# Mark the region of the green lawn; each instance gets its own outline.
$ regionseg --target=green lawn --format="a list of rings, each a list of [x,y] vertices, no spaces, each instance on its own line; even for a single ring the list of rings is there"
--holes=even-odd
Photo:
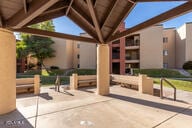
[[[189,72],[192,76],[192,70],[187,70],[187,72]]]
[[[177,71],[176,70],[166,69],[135,69],[133,70],[134,74],[134,75],[138,75],[139,73],[141,74],[145,74],[149,76],[150,77],[159,77],[174,78],[184,78],[187,76],[184,76]]]
[[[74,69],[72,73],[71,71],[69,74],[66,75],[70,76],[74,73],[77,73],[79,75],[96,75],[96,70],[94,69]]]
[[[166,79],[171,83],[178,89],[192,92],[192,81],[179,80],[171,79]],[[160,78],[153,78],[155,84],[159,84],[160,86]],[[163,84],[168,87],[171,87],[166,83],[164,82]]]

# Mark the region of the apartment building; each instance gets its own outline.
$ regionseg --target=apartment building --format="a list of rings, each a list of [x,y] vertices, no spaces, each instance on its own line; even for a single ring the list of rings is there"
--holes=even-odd
[[[122,74],[126,74],[130,68],[150,69],[169,68],[182,68],[182,65],[187,61],[192,60],[192,56],[191,52],[192,46],[192,23],[187,23],[177,29],[173,28],[168,28],[164,29],[162,25],[156,25],[132,34],[110,43],[109,45],[110,49],[110,73]],[[73,41],[61,39],[53,38],[55,42],[53,46],[56,51],[56,57],[44,60],[46,66],[49,67],[54,65],[64,69],[71,68],[96,69],[96,51],[97,45],[90,43]],[[120,25],[119,31],[125,31],[125,25],[124,23]],[[79,35],[89,37],[89,35],[85,33],[82,33]]]
[[[110,71],[111,73],[120,74],[124,74],[128,72],[130,68],[139,68],[143,69],[152,68],[162,68],[163,66],[163,52],[162,54],[163,49],[163,45],[162,41],[163,37],[163,28],[161,25],[157,25],[132,34],[120,39],[110,43]],[[125,25],[124,23],[120,25],[119,31],[123,31],[125,29]]]
[[[55,51],[55,57],[46,59],[44,61],[45,66],[49,68],[51,66],[57,66],[62,69],[78,68],[87,69],[96,69],[96,44],[93,44],[84,42],[68,40],[56,38],[52,38],[52,40],[55,42],[52,46],[52,47]],[[81,33],[80,36],[83,36],[88,37],[89,35],[85,33]]]
[[[183,64],[188,61],[192,60],[192,23],[186,23],[177,29],[173,28],[164,29],[163,34],[163,67],[166,68],[182,68]]]

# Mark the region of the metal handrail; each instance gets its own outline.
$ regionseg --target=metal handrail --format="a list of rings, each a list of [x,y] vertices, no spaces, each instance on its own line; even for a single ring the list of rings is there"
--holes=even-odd
[[[176,101],[176,87],[166,79],[165,78],[161,78],[160,81],[161,82],[160,85],[160,96],[162,100],[163,98],[163,81],[170,85],[174,90],[174,101]]]

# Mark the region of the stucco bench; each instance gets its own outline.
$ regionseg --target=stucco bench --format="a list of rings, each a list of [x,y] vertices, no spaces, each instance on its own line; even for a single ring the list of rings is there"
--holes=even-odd
[[[116,75],[111,75],[111,82],[116,84],[120,84],[122,87],[126,87],[131,88],[138,89],[139,79],[137,76],[130,76]]]
[[[97,80],[96,79],[96,75],[84,75],[78,76],[77,74],[73,74],[70,78],[70,88],[73,89],[78,89],[80,87],[95,86],[96,86]]]
[[[94,75],[87,75],[83,76],[78,76],[78,87],[82,87],[91,86],[96,86],[96,76]]]
[[[25,92],[29,93],[34,92],[34,94],[39,94],[40,90],[40,79],[39,75],[35,75],[34,78],[22,78],[16,79],[16,92],[17,94],[22,93],[27,93]]]
[[[127,87],[135,89],[138,89],[139,92],[153,95],[153,80],[145,75],[134,76],[118,75],[111,74],[111,82],[118,84],[119,84],[123,87]]]

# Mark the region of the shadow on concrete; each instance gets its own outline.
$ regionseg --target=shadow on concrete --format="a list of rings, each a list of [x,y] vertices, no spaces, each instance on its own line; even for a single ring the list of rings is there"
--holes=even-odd
[[[62,93],[70,96],[74,96],[74,94],[70,93],[65,90],[66,91],[60,92],[57,93]]]
[[[192,109],[189,107],[192,107],[192,106],[188,107],[188,108],[176,106],[166,104],[160,103],[155,102],[141,99],[139,99],[131,97],[125,96],[114,94],[109,94],[108,97],[109,97],[125,101],[133,103],[142,105],[154,108],[156,108],[169,111],[173,112],[180,113],[190,116],[192,116]],[[187,114],[186,112],[187,110]]]
[[[34,128],[28,120],[17,110],[14,111],[7,114],[1,115],[0,116],[0,128]]]
[[[17,94],[16,97],[17,99],[24,98],[32,97],[36,97],[38,95],[34,95],[33,93],[24,93],[20,94]]]
[[[82,87],[77,90],[82,91],[90,93],[95,93],[96,87],[97,86],[92,86],[88,87]]]
[[[38,97],[40,97],[47,100],[53,100],[53,97],[48,94],[50,93],[42,93],[38,95],[40,96]]]

